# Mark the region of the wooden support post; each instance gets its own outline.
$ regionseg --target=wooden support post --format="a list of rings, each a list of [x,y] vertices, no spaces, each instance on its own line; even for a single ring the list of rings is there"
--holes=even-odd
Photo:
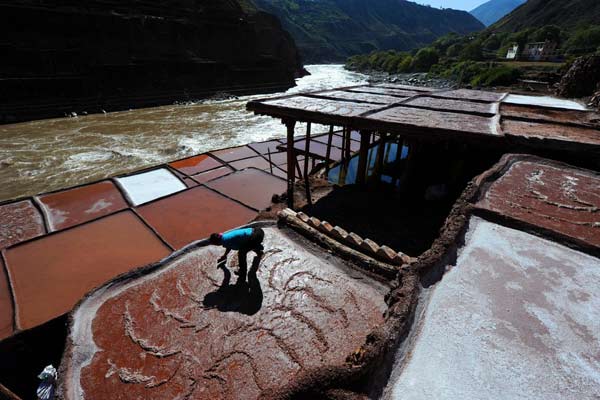
[[[345,150],[346,154],[345,155],[345,159],[349,161],[350,160],[351,148],[351,134],[352,130],[349,126],[347,129],[347,134],[345,140]]]
[[[356,184],[364,184],[366,180],[366,176],[368,164],[368,159],[370,140],[370,131],[360,131],[361,141],[360,140],[359,158],[357,171],[357,175]]]
[[[387,138],[387,134],[380,134],[380,139],[377,152],[376,159],[376,177],[378,181],[381,181],[382,172],[384,163],[384,157],[386,150]]]
[[[295,167],[298,174],[298,178],[301,179],[302,177],[302,173],[301,169],[297,156],[294,158],[295,162]]]
[[[311,127],[311,123],[309,121],[307,124],[307,129],[305,141],[305,154],[304,173],[305,189],[308,205],[312,205],[312,201],[310,193],[309,179],[308,168],[309,153],[310,149]]]
[[[331,160],[330,161],[332,143],[334,130],[334,126],[332,124],[330,127],[326,152],[326,172],[328,173],[330,168]]]
[[[400,180],[401,174],[400,166],[402,165],[402,161],[401,158],[402,154],[402,150],[405,144],[405,140],[402,136],[398,142],[398,148],[396,160],[394,162],[394,171],[393,182],[392,182],[394,186],[398,186]]]
[[[284,120],[287,130],[287,188],[288,206],[290,209],[294,209],[294,189],[295,173],[294,168],[295,164],[294,159],[294,136],[296,121],[292,120]]]
[[[270,173],[273,174],[273,165],[271,156],[270,147],[268,147],[268,159],[269,163]]]
[[[342,127],[342,135],[341,154],[341,160],[342,168],[345,161],[345,143],[346,127]]]

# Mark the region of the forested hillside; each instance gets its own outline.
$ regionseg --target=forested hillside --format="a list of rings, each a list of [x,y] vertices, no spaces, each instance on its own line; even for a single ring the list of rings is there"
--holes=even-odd
[[[442,10],[402,0],[253,0],[259,8],[276,15],[280,18],[285,29],[289,31],[296,41],[304,60],[308,62],[341,61],[352,55],[370,52],[374,50],[390,49],[407,50],[428,44],[440,36],[452,32],[464,34],[480,30],[485,26],[467,12],[447,9]]]
[[[492,31],[515,32],[529,28],[546,26],[547,25],[555,25],[564,29],[571,30],[592,25],[600,25],[600,0],[530,0],[526,3],[490,27]]]

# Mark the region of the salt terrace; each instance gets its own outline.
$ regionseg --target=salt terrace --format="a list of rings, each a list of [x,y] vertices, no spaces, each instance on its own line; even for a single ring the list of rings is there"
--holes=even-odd
[[[64,399],[93,398],[98,399],[127,398],[258,398],[268,393],[274,394],[298,382],[313,369],[324,366],[335,367],[343,366],[347,355],[362,345],[367,334],[383,321],[385,286],[356,271],[347,271],[343,264],[302,240],[296,233],[265,226],[267,250],[256,273],[250,272],[247,283],[233,282],[229,266],[216,267],[222,252],[212,246],[199,248],[168,261],[155,273],[133,276],[90,296],[77,308],[63,367]],[[229,257],[230,265],[238,259]]]
[[[26,368],[10,366],[13,349],[34,347],[44,330],[73,309],[59,372],[59,398],[382,398],[386,399],[465,398],[597,398],[600,388],[600,151],[599,115],[572,101],[474,90],[444,90],[388,84],[358,86],[249,102],[249,110],[279,118],[287,127],[288,138],[209,152],[124,176],[0,204],[0,268],[0,347],[9,356],[1,366],[0,382],[22,394],[36,377],[20,378]],[[356,186],[376,190],[381,177],[403,197],[414,196],[421,204],[428,185],[441,176],[430,171],[452,171],[457,192],[426,251],[409,256],[396,247],[345,230],[343,223],[328,222],[306,214],[319,210],[319,199],[309,193],[317,178],[341,175],[354,160]],[[231,274],[238,267],[235,253],[223,265],[216,262],[221,253],[204,239],[211,233],[249,224],[286,191],[290,207],[305,194],[303,210],[284,209],[277,220],[250,224],[265,229],[265,256],[254,259],[246,281]],[[369,214],[378,204],[365,201],[357,205],[370,225],[379,226]],[[294,137],[297,122],[307,122],[305,137]],[[310,132],[318,123],[330,126],[327,133]],[[457,167],[451,157],[468,157]]]

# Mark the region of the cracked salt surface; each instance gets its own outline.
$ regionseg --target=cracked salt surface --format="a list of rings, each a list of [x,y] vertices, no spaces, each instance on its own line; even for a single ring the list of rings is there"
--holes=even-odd
[[[600,393],[600,283],[600,260],[550,241],[473,217],[462,249],[456,264],[433,289],[423,317],[418,323],[420,332],[406,358],[400,361],[384,394],[385,399],[596,399]]]

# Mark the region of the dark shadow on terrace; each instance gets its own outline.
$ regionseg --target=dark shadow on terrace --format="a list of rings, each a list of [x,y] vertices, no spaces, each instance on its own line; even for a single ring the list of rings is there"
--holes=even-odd
[[[401,251],[410,256],[417,256],[430,248],[454,203],[470,179],[493,164],[500,156],[499,152],[492,149],[475,149],[464,144],[442,143],[421,144],[389,139],[384,143],[380,137],[370,149],[367,164],[367,178],[365,184],[356,184],[358,155],[331,168],[327,174],[328,181],[334,185],[331,191],[312,204],[303,207],[303,211],[309,215],[338,226],[381,244]]]
[[[246,271],[241,271],[235,283],[231,285],[231,273],[226,265],[226,260],[219,262],[217,267],[222,269],[224,275],[222,284],[216,291],[206,294],[203,300],[203,306],[207,309],[217,309],[223,312],[236,312],[247,315],[254,315],[261,309],[263,300],[263,294],[260,282],[257,277],[257,272],[262,257],[258,255],[254,257],[250,270],[247,272],[247,282],[246,280]]]

